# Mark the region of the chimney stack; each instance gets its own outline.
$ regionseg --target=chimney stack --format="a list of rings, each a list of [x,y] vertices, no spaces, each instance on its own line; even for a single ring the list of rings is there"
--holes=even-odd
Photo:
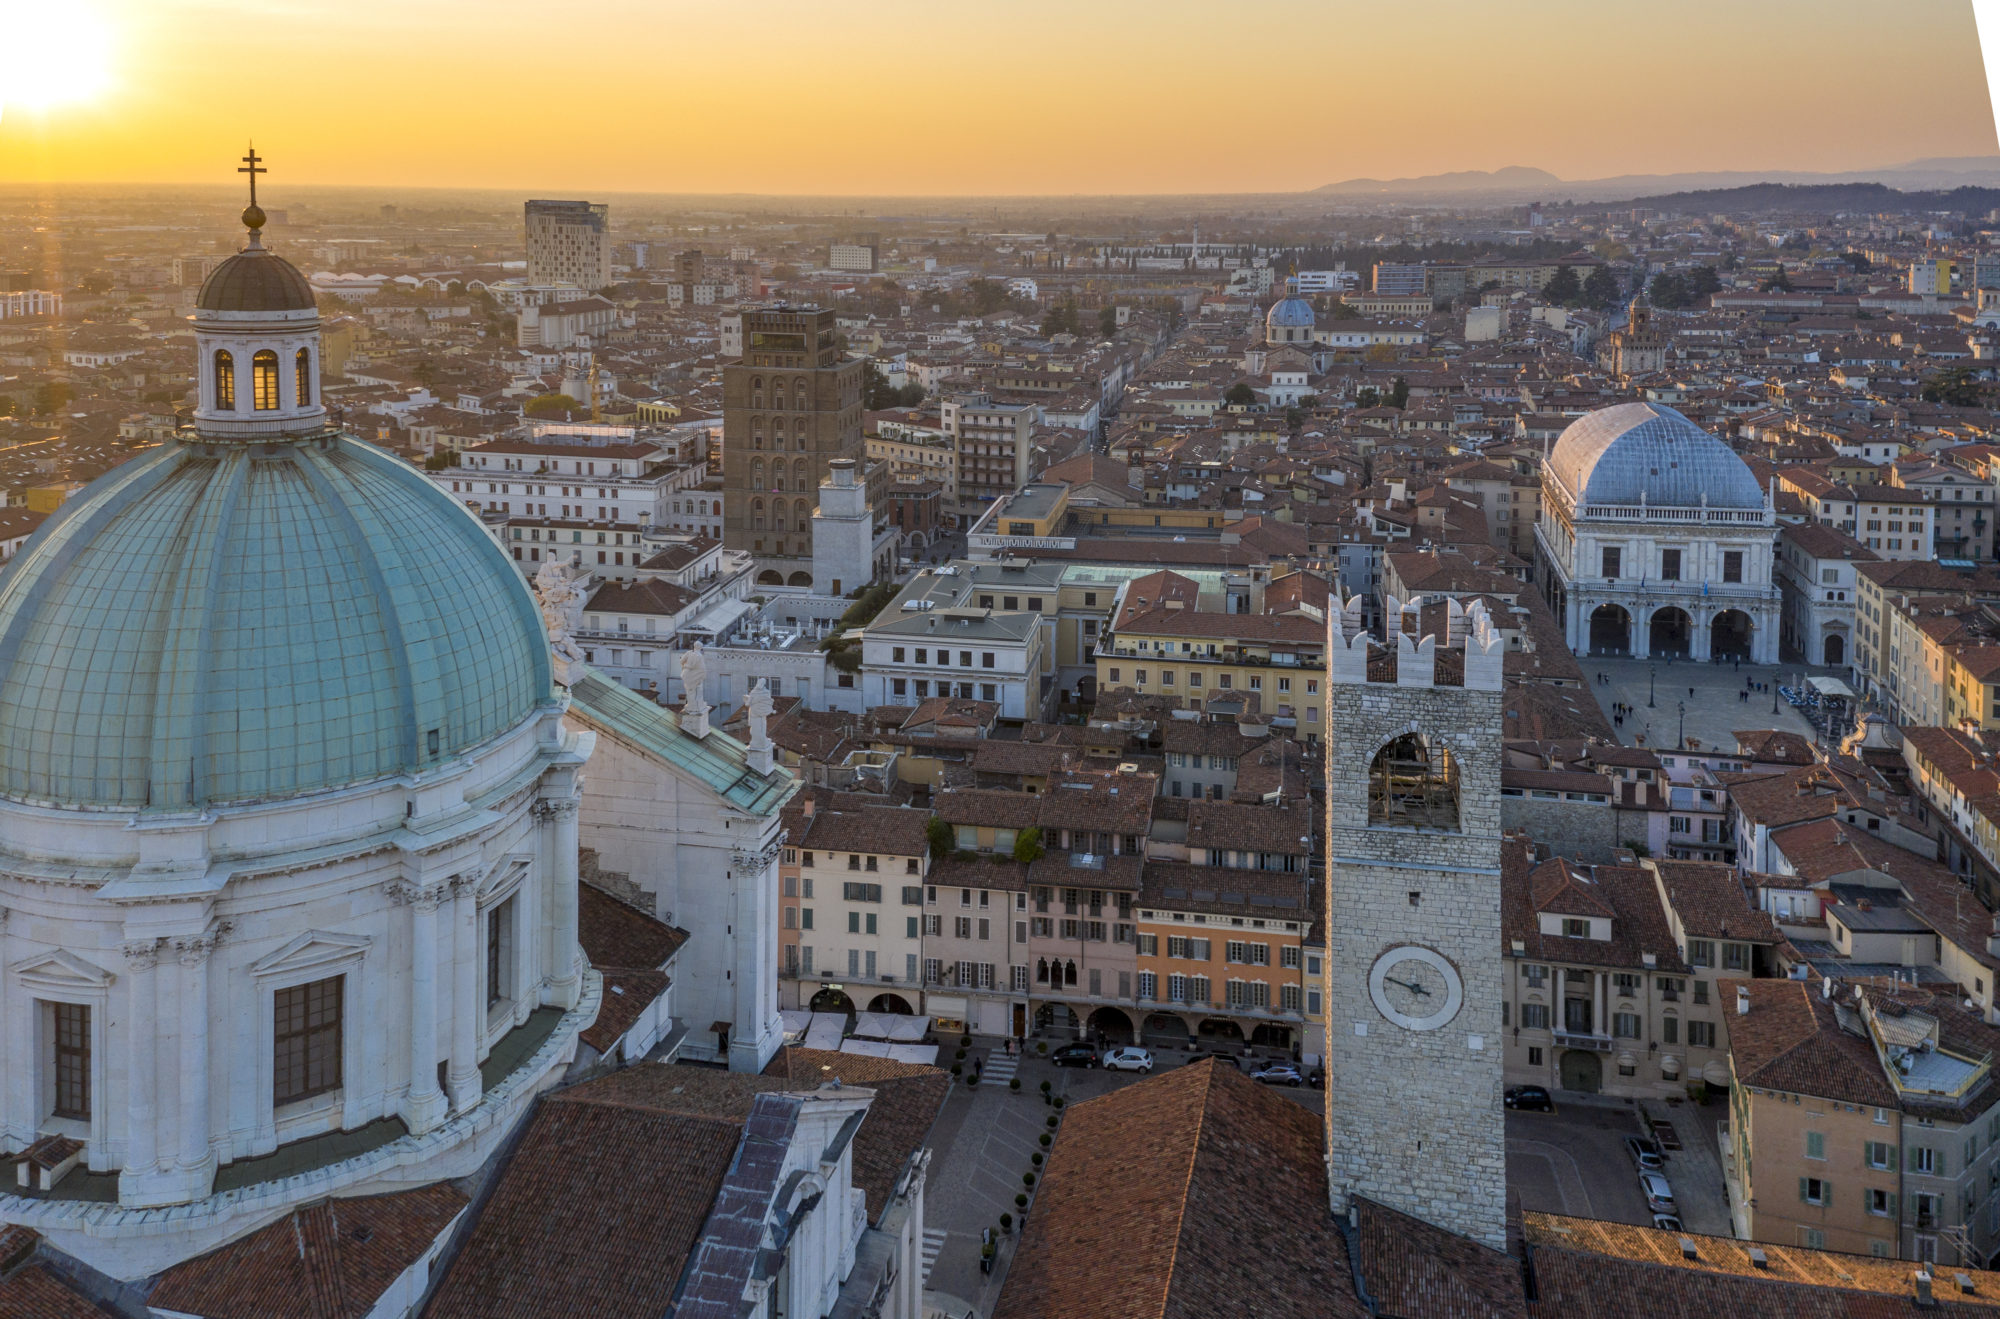
[[[1747,1015],[1750,1009],[1750,995],[1746,986],[1738,985],[1736,993],[1736,1010],[1738,1015]]]

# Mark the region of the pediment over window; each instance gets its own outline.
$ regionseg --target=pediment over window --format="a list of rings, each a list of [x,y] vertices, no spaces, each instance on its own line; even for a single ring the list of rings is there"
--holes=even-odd
[[[25,985],[36,988],[73,991],[102,991],[116,980],[115,974],[64,949],[56,949],[16,962],[11,969],[14,976]]]
[[[371,948],[374,940],[367,936],[320,931],[306,931],[251,965],[251,974],[259,976],[287,975],[310,972],[359,959]]]

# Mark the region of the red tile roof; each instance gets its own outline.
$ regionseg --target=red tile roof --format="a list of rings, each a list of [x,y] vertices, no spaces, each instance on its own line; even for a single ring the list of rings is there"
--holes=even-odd
[[[148,1299],[150,1307],[220,1319],[360,1319],[369,1314],[391,1283],[427,1252],[469,1203],[466,1196],[446,1183],[388,1195],[327,1200],[311,1205],[232,1243],[167,1270]],[[0,1302],[0,1313],[18,1313]]]
[[[1230,1319],[1360,1319],[1366,1312],[1355,1298],[1346,1248],[1326,1211],[1321,1118],[1214,1060],[1204,1060],[1069,1108],[994,1314],[995,1319]]]

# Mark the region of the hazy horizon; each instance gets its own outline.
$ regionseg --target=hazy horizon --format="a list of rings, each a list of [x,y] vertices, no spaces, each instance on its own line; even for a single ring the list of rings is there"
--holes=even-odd
[[[23,24],[22,59],[0,76],[0,186],[65,182],[110,186],[228,184],[246,138],[270,158],[268,186],[467,189],[500,192],[766,198],[1022,199],[1287,196],[1353,178],[1389,179],[1526,165],[1576,182],[1632,174],[1876,171],[1892,160],[1995,155],[1996,139],[1972,10],[1967,0],[1773,0],[1750,6],[1690,0],[1640,23],[1606,25],[1602,4],[1549,0],[1528,12],[1462,0],[1418,0],[1392,5],[1275,0],[1252,11],[1174,0],[1067,6],[1032,0],[972,12],[891,0],[858,11],[774,3],[751,25],[732,7],[619,0],[574,13],[508,0],[473,7],[462,0],[278,0],[241,28],[246,10],[217,0],[0,0]]]

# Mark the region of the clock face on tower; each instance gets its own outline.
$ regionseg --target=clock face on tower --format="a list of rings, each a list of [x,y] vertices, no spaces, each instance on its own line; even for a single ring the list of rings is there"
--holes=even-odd
[[[1434,950],[1419,945],[1401,945],[1388,948],[1375,960],[1368,977],[1371,998],[1384,1019],[1412,1031],[1429,1031],[1445,1026],[1458,1014],[1463,1002],[1463,982],[1452,963]]]

